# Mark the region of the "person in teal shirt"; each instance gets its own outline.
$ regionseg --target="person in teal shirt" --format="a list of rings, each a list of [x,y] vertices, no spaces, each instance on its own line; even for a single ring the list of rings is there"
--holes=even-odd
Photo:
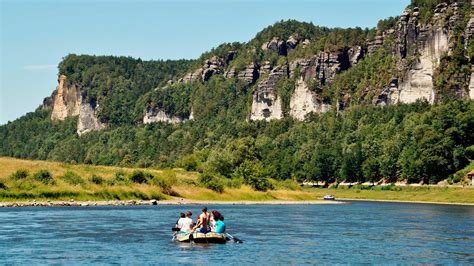
[[[224,217],[222,216],[220,216],[216,222],[216,227],[215,232],[218,233],[224,233],[226,229],[226,227],[224,221]]]

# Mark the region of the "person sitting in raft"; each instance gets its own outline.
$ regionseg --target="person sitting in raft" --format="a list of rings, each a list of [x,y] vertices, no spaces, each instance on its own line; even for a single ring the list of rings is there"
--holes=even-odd
[[[175,228],[180,228],[181,230],[180,221],[186,217],[184,213],[181,212],[180,214],[180,218],[176,221]]]
[[[219,211],[213,210],[211,211],[210,224],[211,230],[212,232],[214,228],[215,230],[216,225],[216,221],[218,220],[217,218],[222,215],[218,212]]]
[[[210,216],[208,212],[207,211],[207,207],[203,207],[202,212],[198,219],[196,226],[192,229],[194,230],[197,229],[197,231],[203,233],[207,233],[211,231],[209,225]]]
[[[180,218],[178,221],[178,228],[180,228],[180,231],[184,233],[187,233],[192,231],[193,227],[192,213],[189,211],[187,211],[186,216],[185,218]]]
[[[218,217],[216,222],[216,226],[213,232],[220,233],[225,233],[226,229],[226,226],[224,222],[224,216],[220,215],[218,216],[220,217]]]

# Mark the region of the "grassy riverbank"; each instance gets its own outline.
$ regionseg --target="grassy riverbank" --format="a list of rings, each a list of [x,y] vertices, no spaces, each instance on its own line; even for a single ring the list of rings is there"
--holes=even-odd
[[[269,201],[303,201],[320,199],[326,194],[332,194],[341,199],[393,200],[398,201],[411,201],[453,203],[474,203],[474,188],[423,187],[369,187],[357,186],[350,188],[301,188],[290,182],[274,182],[276,189],[265,192],[256,191],[247,186],[243,185],[232,187],[225,187],[222,193],[216,192],[198,185],[198,174],[177,169],[172,170],[146,169],[67,164],[45,161],[37,161],[0,157],[0,202],[43,200],[63,201],[72,199],[82,201],[125,200],[170,200],[178,198],[199,201],[254,201],[258,202]],[[140,171],[144,176],[139,175]],[[50,174],[48,178],[46,172]]]

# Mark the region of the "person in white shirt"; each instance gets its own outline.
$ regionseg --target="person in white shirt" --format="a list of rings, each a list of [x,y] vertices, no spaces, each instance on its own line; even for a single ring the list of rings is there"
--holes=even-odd
[[[191,231],[193,227],[192,214],[190,211],[187,211],[186,216],[185,218],[180,218],[177,223],[177,227],[180,228],[180,231],[186,233]]]

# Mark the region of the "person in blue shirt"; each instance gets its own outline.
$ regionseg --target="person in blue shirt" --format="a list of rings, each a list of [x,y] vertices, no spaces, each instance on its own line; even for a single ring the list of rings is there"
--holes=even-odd
[[[212,210],[211,224],[212,232],[220,233],[224,233],[225,231],[225,227],[224,218],[218,211],[214,210]]]
[[[224,218],[221,214],[221,216],[219,216],[216,222],[216,226],[215,231],[217,233],[224,233],[226,229],[226,226],[224,222]]]

